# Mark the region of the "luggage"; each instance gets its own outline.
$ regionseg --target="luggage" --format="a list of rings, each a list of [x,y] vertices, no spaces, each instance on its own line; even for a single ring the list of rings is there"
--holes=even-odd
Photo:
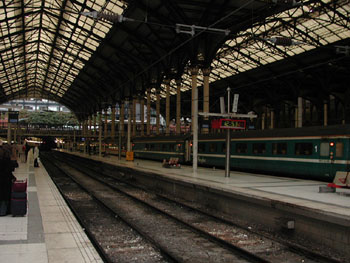
[[[26,192],[27,188],[27,180],[15,180],[17,181],[13,182],[12,187],[12,192]]]
[[[13,183],[12,188],[11,199],[11,203],[10,208],[11,206],[11,212],[12,216],[18,216],[16,215],[24,216],[27,212],[27,180],[17,180]]]
[[[4,201],[0,201],[0,216],[5,216],[7,213],[7,206],[8,208],[7,203],[9,202]]]

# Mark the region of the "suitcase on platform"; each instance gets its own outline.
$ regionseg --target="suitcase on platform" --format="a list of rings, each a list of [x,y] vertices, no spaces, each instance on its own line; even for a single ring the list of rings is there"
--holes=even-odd
[[[12,192],[26,192],[27,190],[27,180],[15,180],[17,181],[13,182],[12,187]]]
[[[10,208],[11,206],[11,212],[12,216],[23,216],[27,214],[27,180],[17,180],[13,183],[12,187],[11,200]]]
[[[23,216],[27,214],[27,199],[15,199],[11,198],[11,212],[12,216]]]

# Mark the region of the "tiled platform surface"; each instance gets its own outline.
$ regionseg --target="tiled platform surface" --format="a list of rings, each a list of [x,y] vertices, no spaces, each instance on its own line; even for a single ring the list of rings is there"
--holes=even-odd
[[[350,189],[337,189],[336,193],[319,193],[319,186],[327,186],[327,183],[318,181],[263,175],[232,171],[229,178],[224,177],[225,171],[222,169],[216,169],[199,167],[196,173],[193,173],[192,167],[188,166],[182,166],[181,169],[173,169],[163,168],[160,162],[136,159],[132,162],[128,161],[124,159],[120,160],[115,156],[100,157],[97,155],[89,155],[78,152],[69,152],[69,153],[105,162],[119,166],[128,167],[142,171],[146,171],[178,180],[222,190],[228,191],[258,198],[277,200],[287,203],[293,204],[346,218],[350,217]]]
[[[44,168],[41,166],[38,168],[29,167],[24,163],[19,163],[20,167],[15,170],[15,176],[19,179],[28,179],[28,212],[26,216],[22,217],[12,217],[11,215],[0,217],[0,263],[55,263],[70,262],[74,263],[87,262],[103,262],[81,227],[68,207]]]

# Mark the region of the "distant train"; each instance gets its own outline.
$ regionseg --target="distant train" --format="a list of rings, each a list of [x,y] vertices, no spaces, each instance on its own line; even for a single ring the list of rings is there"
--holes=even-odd
[[[349,163],[350,135],[350,125],[340,125],[336,126],[296,128],[252,131],[232,131],[230,149],[230,166],[232,170],[242,170],[284,176],[298,177],[328,181],[332,181],[337,171],[350,171]],[[133,151],[136,158],[159,160],[168,159],[172,157],[178,158],[180,163],[192,163],[192,138],[188,136],[163,136],[161,137],[142,137],[133,139]],[[225,133],[200,135],[198,146],[198,164],[206,166],[224,167],[226,150]]]

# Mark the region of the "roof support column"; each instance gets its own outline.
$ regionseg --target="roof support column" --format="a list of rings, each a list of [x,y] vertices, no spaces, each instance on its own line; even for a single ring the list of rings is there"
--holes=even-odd
[[[122,105],[124,104],[123,101],[119,101],[118,104],[119,110],[118,108],[119,114],[119,126],[118,131],[119,129],[118,136],[118,160],[121,160],[122,140],[122,130],[124,130],[124,114],[123,112],[123,124],[122,121],[122,108],[124,112],[124,107]]]
[[[194,134],[194,128],[193,121],[194,121],[195,99],[197,87],[197,80],[198,70],[199,70],[197,66],[190,68],[190,72],[192,80],[192,105],[191,110],[192,108],[191,115],[191,121],[192,131]]]
[[[132,129],[132,135],[133,137],[136,136],[137,125],[136,122],[136,111],[137,99],[135,98],[133,98],[132,107],[133,108],[132,113],[133,124]]]
[[[11,124],[12,123],[8,122],[7,135],[7,141],[10,146],[11,144],[11,136],[12,138],[11,133],[11,127],[12,129]]]
[[[102,157],[102,109],[99,113],[98,123],[99,131],[99,157]]]
[[[208,68],[204,68],[202,69],[203,75],[203,83],[204,87],[203,94],[203,112],[209,112],[209,96],[210,90],[209,83],[210,67]],[[207,134],[208,132],[209,134],[209,125],[207,129],[207,127],[203,128],[203,133]],[[209,124],[209,117],[204,117],[203,119],[206,124]]]
[[[324,101],[324,126],[327,126],[328,124],[328,106],[327,101]]]
[[[266,113],[264,111],[261,116],[261,130],[264,130],[265,128],[265,117]]]
[[[150,126],[151,110],[151,101],[150,97],[151,93],[151,89],[149,87],[147,90],[147,130],[146,132],[149,137],[150,133]]]
[[[156,134],[159,135],[160,133],[160,89],[158,89],[160,88],[156,89]]]
[[[177,101],[176,108],[176,134],[180,134],[181,132],[181,79],[177,79],[176,81],[177,91],[177,98],[176,103]]]
[[[132,106],[130,102],[130,99],[127,99],[128,109],[128,118],[127,135],[127,151],[130,152],[131,152],[131,127],[132,111]]]
[[[272,109],[270,109],[270,129],[274,129],[275,117],[274,110]]]
[[[143,96],[140,100],[140,113],[141,117],[140,115],[141,123],[141,136],[144,136],[144,104],[145,102]]]
[[[114,143],[115,137],[115,124],[116,108],[115,103],[113,103],[113,105],[111,107],[111,134],[112,140]]]
[[[120,136],[123,137],[124,137],[125,123],[125,102],[123,101],[122,100],[119,106],[120,108],[120,115],[119,119],[120,127]]]
[[[97,125],[96,121],[97,123],[97,118],[96,114],[94,114],[93,119],[94,126],[93,135],[96,136],[97,129]]]
[[[105,140],[108,136],[108,111],[107,113],[108,109],[107,107],[104,111],[104,138]]]
[[[91,136],[92,134],[92,116],[89,116],[88,118],[89,124],[89,126],[88,131],[89,129],[88,135]]]
[[[165,79],[164,82],[166,86],[166,135],[169,135],[170,133],[170,79]]]
[[[302,97],[298,97],[298,101],[297,116],[297,127],[300,128],[302,127],[303,119],[302,120],[303,114],[303,99]]]
[[[88,153],[87,152],[87,122],[85,119],[82,123],[82,129],[84,140],[84,154]]]

